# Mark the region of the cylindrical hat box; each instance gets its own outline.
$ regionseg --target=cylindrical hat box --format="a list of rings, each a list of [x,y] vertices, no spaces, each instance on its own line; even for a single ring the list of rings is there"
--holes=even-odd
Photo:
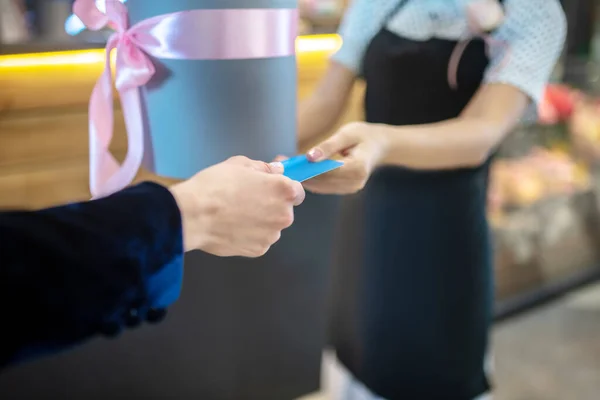
[[[154,59],[158,74],[142,90],[142,101],[145,107],[146,129],[146,143],[144,167],[159,175],[176,178],[189,178],[202,169],[235,155],[244,155],[253,159],[270,161],[279,154],[294,155],[296,147],[297,68],[295,55],[248,59],[204,60],[178,60]],[[131,25],[154,16],[192,9],[296,9],[297,0],[167,0],[162,1],[130,0],[126,4],[129,10]],[[200,37],[199,41],[215,42],[216,38]],[[226,30],[236,30],[235,25]]]

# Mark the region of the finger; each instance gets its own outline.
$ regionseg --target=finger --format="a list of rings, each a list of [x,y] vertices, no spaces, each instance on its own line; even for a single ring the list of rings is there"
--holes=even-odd
[[[363,170],[362,163],[349,157],[345,162],[344,166],[338,169],[319,176],[304,182],[303,184],[306,190],[313,193],[326,194],[345,194],[354,193],[362,187],[364,180],[364,174],[360,173]]]
[[[282,174],[284,170],[283,164],[279,161],[275,161],[270,163],[250,159],[244,156],[235,156],[228,159],[227,162],[236,164],[251,168],[258,171],[263,172],[274,174]]]
[[[341,153],[357,144],[357,137],[347,131],[340,130],[330,138],[320,144],[309,151],[307,154],[308,159],[313,162],[325,160],[337,154]]]
[[[329,182],[326,184],[318,182],[314,184],[306,185],[305,190],[311,193],[326,195],[344,195],[353,194],[358,192],[362,189],[354,185],[350,185],[346,182],[342,182],[334,184]]]
[[[305,188],[311,188],[309,191],[313,192],[312,187],[316,185],[320,187],[334,186],[338,186],[342,184],[347,181],[348,177],[348,170],[353,168],[353,162],[344,161],[344,165],[332,171],[329,171],[303,182],[302,183]]]
[[[332,172],[318,176],[302,183],[305,189],[310,192],[324,194],[332,194],[338,192],[338,188],[347,184],[345,176],[336,171],[332,171]]]
[[[347,179],[350,171],[356,168],[357,161],[353,157],[349,157],[338,160],[344,164],[334,170],[326,172],[308,180],[308,182],[319,181],[319,182],[344,180]]]
[[[283,174],[284,170],[284,165],[280,162],[274,162],[268,163],[261,161],[250,160],[247,166],[257,171],[272,174],[279,174],[277,175]]]
[[[310,180],[312,181],[307,181],[303,183],[305,190],[311,193],[318,194],[333,194],[332,191],[332,186],[330,182],[324,182],[316,181]]]
[[[304,202],[306,194],[303,186],[300,182],[296,181],[292,181],[292,185],[295,193],[294,202],[293,201],[294,206],[298,206]]]
[[[283,162],[275,161],[268,164],[267,164],[269,171],[267,172],[274,174],[283,174],[284,172],[284,167],[282,163]]]
[[[331,195],[342,195],[352,193],[345,188],[347,186],[342,183],[338,183],[330,181],[322,181],[312,182],[309,183],[305,182],[304,185],[306,191],[314,194]]]

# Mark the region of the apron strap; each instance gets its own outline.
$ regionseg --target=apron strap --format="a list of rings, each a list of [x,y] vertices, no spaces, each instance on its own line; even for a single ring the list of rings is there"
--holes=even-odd
[[[447,71],[447,78],[449,86],[454,90],[458,88],[457,77],[460,60],[467,47],[474,38],[480,38],[485,42],[486,50],[489,53],[491,47],[496,45],[505,49],[506,53],[510,53],[510,48],[508,44],[502,41],[494,39],[491,32],[484,32],[477,28],[473,28],[469,23],[469,33],[467,38],[460,39],[451,55]],[[500,63],[494,67],[494,72],[504,66],[509,54],[505,54]],[[500,7],[505,15],[503,0],[498,0]],[[499,28],[497,26],[494,30]]]

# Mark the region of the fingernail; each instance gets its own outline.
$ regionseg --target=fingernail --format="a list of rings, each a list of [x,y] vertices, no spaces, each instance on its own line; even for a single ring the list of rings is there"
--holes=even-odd
[[[314,148],[307,153],[307,155],[312,161],[316,161],[323,157],[323,153],[320,149],[316,148]]]
[[[283,173],[284,169],[284,167],[282,163],[280,162],[272,162],[270,163],[269,164],[271,169],[273,173]]]

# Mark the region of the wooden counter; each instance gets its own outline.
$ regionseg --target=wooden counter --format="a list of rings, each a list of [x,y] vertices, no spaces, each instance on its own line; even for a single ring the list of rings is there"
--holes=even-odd
[[[36,208],[89,198],[88,181],[88,132],[87,105],[92,88],[102,71],[104,63],[104,52],[97,50],[0,57],[0,208]],[[339,44],[339,39],[334,35],[300,38],[298,45],[299,86],[298,93],[300,99],[311,93],[324,71],[329,56]],[[112,148],[117,157],[124,157],[126,150],[125,130],[121,114],[117,106],[114,138]],[[362,88],[358,84],[344,121],[362,119]],[[143,170],[137,180],[148,179],[162,181]]]

